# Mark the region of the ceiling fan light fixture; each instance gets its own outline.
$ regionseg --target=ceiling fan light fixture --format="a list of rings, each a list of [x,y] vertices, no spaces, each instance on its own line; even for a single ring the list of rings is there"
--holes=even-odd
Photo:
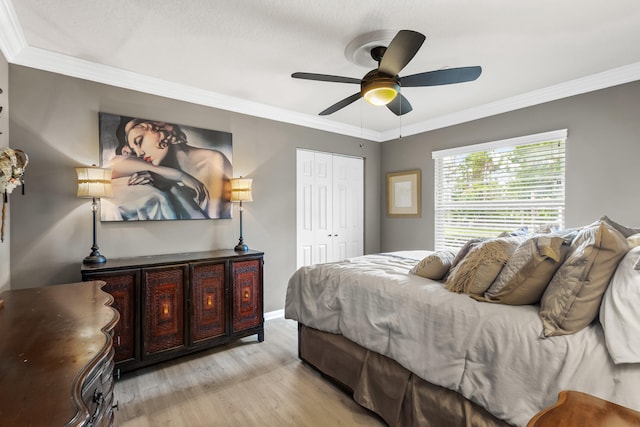
[[[371,104],[375,106],[383,106],[388,104],[395,99],[400,89],[398,83],[393,79],[381,79],[379,80],[375,80],[363,83],[362,91],[364,99]]]

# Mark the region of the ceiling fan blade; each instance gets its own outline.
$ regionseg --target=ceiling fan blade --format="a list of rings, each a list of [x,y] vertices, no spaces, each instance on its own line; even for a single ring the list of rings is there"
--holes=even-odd
[[[359,92],[352,95],[336,103],[319,113],[322,116],[331,114],[347,106],[361,98],[361,93]]]
[[[310,80],[331,82],[346,83],[360,84],[362,79],[330,75],[300,72],[296,72],[291,75],[292,78],[306,79]]]
[[[385,52],[379,64],[379,71],[392,76],[396,75],[408,64],[418,51],[424,42],[426,38],[423,34],[409,30],[400,30],[390,43]]]
[[[394,100],[387,104],[388,109],[398,116],[403,115],[412,111],[412,107],[410,103],[402,94],[398,93]]]
[[[464,67],[432,71],[401,77],[399,79],[400,85],[403,87],[412,87],[431,86],[451,84],[472,81],[478,78],[482,72],[482,68],[479,66],[472,66],[470,67]]]

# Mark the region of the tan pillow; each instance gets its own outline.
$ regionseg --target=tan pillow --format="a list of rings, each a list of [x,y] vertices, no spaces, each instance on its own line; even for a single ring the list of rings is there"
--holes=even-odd
[[[449,270],[456,254],[449,250],[444,250],[432,253],[423,259],[409,271],[413,274],[430,279],[437,280],[441,280]]]
[[[506,238],[497,238],[484,241],[472,247],[460,263],[451,269],[446,281],[446,288],[454,292],[481,295],[486,291],[498,275],[505,264],[517,247],[524,238],[518,237],[510,237]]]
[[[483,301],[514,305],[520,305],[535,304],[539,302],[547,286],[569,251],[570,245],[563,245],[564,239],[558,236],[543,235],[530,238],[520,244],[483,297],[475,298]]]
[[[605,215],[601,217],[599,221],[605,222],[613,228],[620,232],[625,238],[629,237],[635,234],[640,233],[640,228],[634,227],[628,227],[618,223],[614,221]]]
[[[628,245],[624,236],[605,221],[598,221],[597,223],[582,229],[571,245],[570,253],[553,277],[541,299],[540,315],[543,325],[543,333],[545,337],[575,333],[588,325],[597,317],[602,297],[619,262],[628,250]]]

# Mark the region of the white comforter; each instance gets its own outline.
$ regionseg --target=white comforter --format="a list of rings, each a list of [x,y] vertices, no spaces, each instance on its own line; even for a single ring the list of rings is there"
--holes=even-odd
[[[542,326],[538,316],[538,306],[512,306],[479,302],[465,295],[450,292],[439,282],[408,274],[409,269],[430,252],[423,251],[405,251],[357,257],[341,262],[302,267],[290,279],[286,296],[285,317],[326,332],[341,334],[364,347],[389,357],[427,381],[456,391],[487,409],[490,413],[514,425],[525,426],[530,418],[540,410],[554,403],[560,390],[576,390],[585,392],[640,411],[640,364],[614,365],[606,349],[602,328],[598,322],[573,335],[548,338],[541,338]]]

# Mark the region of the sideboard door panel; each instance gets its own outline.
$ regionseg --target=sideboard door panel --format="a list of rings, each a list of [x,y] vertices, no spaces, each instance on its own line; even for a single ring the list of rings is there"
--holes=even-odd
[[[262,295],[260,286],[261,282],[261,259],[254,259],[245,261],[232,262],[232,307],[233,311],[232,320],[232,333],[238,332],[262,325]]]
[[[133,270],[123,270],[115,272],[97,273],[89,273],[84,276],[82,280],[101,280],[107,283],[102,289],[113,296],[114,300],[112,307],[118,311],[120,316],[119,321],[115,327],[113,337],[115,354],[114,358],[116,362],[121,362],[132,361],[137,358],[136,351],[136,343],[138,340],[136,336],[137,322],[136,308],[138,305],[137,287],[139,271],[137,268]]]
[[[191,264],[190,270],[191,278],[191,305],[192,309],[190,322],[192,343],[196,343],[226,335],[225,285],[225,261],[215,263],[207,262]]]
[[[143,285],[145,306],[143,316],[145,326],[143,330],[144,337],[143,344],[143,357],[167,350],[184,348],[186,344],[184,324],[185,292],[185,285],[187,277],[187,265],[176,265],[174,266],[143,269]]]

